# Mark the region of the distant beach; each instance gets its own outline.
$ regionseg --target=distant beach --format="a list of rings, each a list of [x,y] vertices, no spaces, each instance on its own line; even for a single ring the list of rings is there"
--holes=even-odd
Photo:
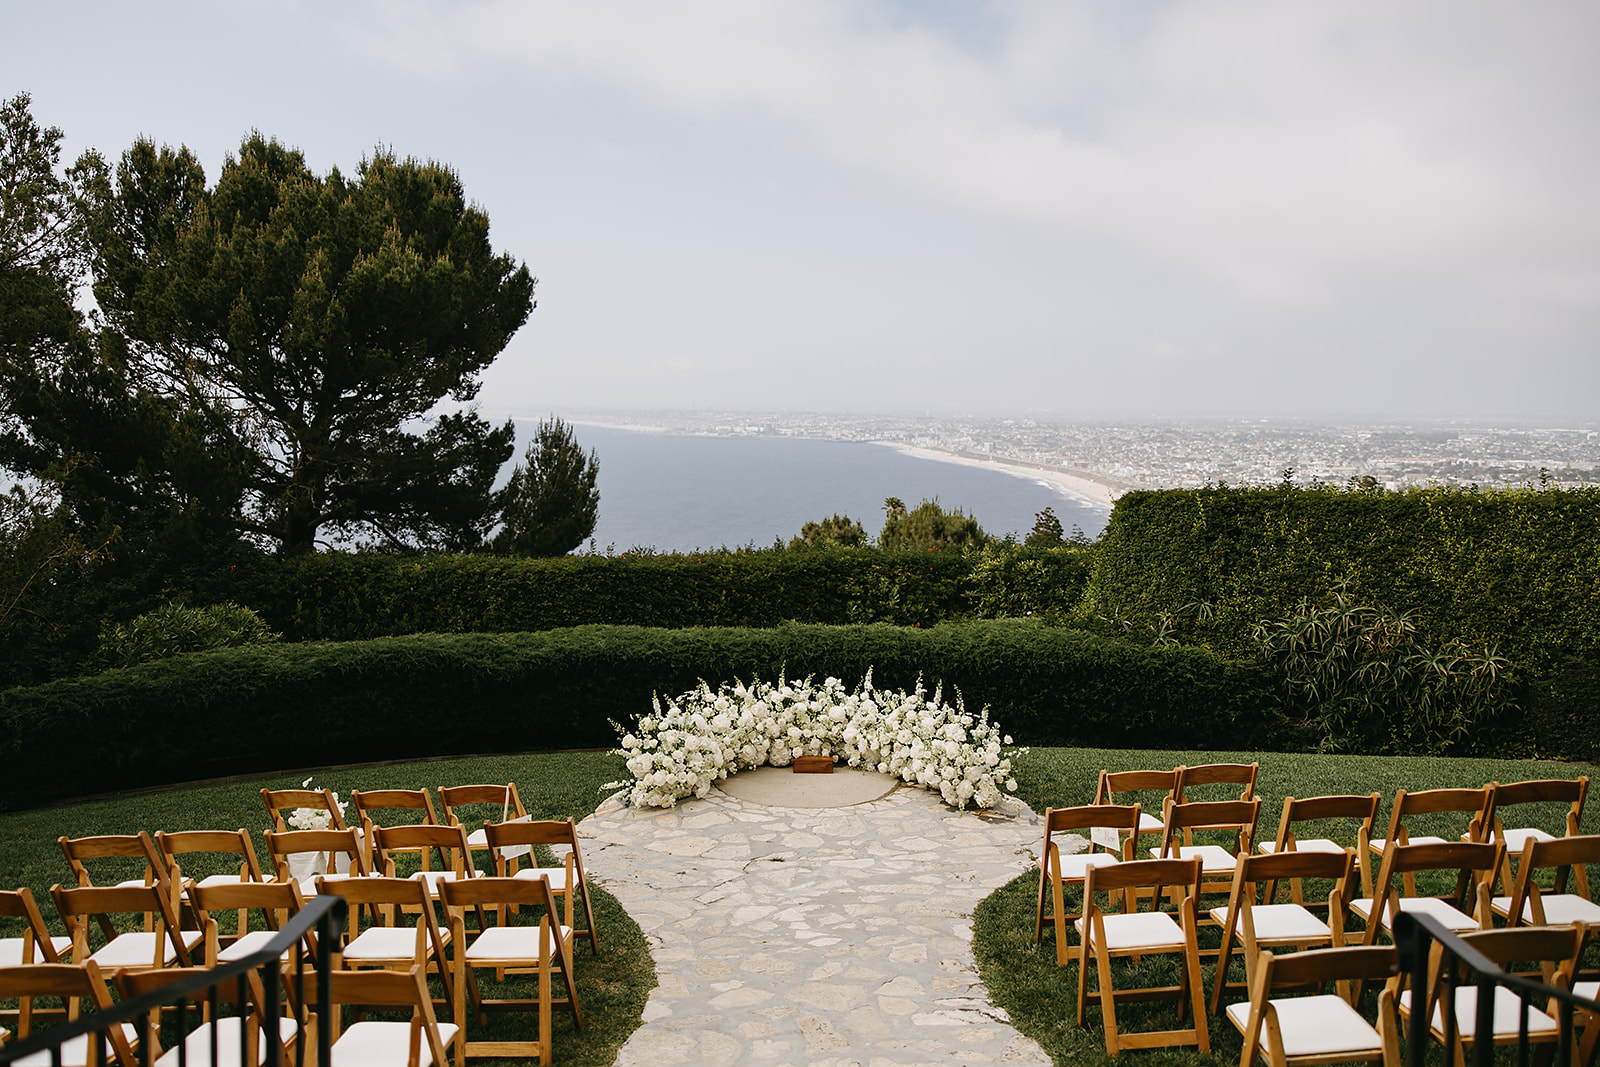
[[[1003,457],[991,457],[973,453],[906,445],[901,442],[881,442],[908,456],[996,471],[1016,476],[1050,482],[1099,506],[1111,507],[1127,487],[1087,472],[1077,472],[1058,467],[1030,463]]]

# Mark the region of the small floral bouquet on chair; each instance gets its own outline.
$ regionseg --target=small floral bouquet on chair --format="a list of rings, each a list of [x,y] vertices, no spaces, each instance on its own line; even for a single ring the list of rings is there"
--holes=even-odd
[[[327,810],[303,807],[292,809],[285,821],[294,830],[328,830],[331,825],[331,814]],[[332,792],[333,800],[340,813],[341,820],[345,817],[347,809],[347,801],[341,801],[337,792]],[[301,783],[303,788],[309,788],[313,779],[309,777]]]

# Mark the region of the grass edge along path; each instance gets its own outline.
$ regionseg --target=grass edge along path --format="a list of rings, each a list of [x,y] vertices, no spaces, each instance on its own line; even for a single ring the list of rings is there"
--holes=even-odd
[[[1600,770],[1587,764],[1466,758],[1338,756],[1227,751],[1198,752],[1040,748],[1014,758],[1019,797],[1042,817],[1048,808],[1092,804],[1099,770],[1168,769],[1183,764],[1260,762],[1256,790],[1262,801],[1255,842],[1274,838],[1285,796],[1380,793],[1376,835],[1384,834],[1395,791],[1451,787],[1479,787],[1489,782],[1600,777]],[[1017,1030],[1038,1042],[1058,1065],[1108,1065],[1123,1060],[1163,1067],[1214,1067],[1239,1063],[1242,1043],[1233,1025],[1220,1016],[1210,1019],[1211,1055],[1203,1055],[1190,1046],[1125,1053],[1115,1061],[1106,1055],[1094,980],[1082,1028],[1075,1023],[1077,965],[1056,966],[1053,933],[1047,929],[1041,944],[1033,944],[1034,907],[1039,875],[1036,867],[986,897],[973,912],[973,951],[979,972],[993,1002],[1007,1012]],[[1171,1006],[1137,1003],[1118,1006],[1118,1022],[1124,1030],[1157,1029],[1175,1025]],[[1134,972],[1119,967],[1119,984],[1175,984],[1179,969],[1169,958],[1147,957]],[[1560,835],[1567,805],[1532,805],[1515,809],[1517,825],[1537,825]],[[1458,815],[1416,819],[1411,832],[1455,836],[1464,828]],[[1593,800],[1586,804],[1581,831],[1600,833],[1600,815]],[[1202,929],[1201,948],[1216,947],[1217,936]],[[1202,960],[1205,991],[1209,996],[1212,966]],[[1595,950],[1591,944],[1584,966],[1593,966]]]
[[[260,789],[298,787],[310,771],[296,774],[98,798],[0,814],[0,888],[29,887],[53,930],[64,933],[48,892],[53,883],[71,884],[71,874],[56,838],[162,830],[249,828],[260,859],[267,858],[261,832],[270,826]],[[622,760],[607,753],[559,753],[462,758],[318,771],[312,785],[332,788],[347,802],[351,789],[416,788],[441,786],[515,781],[527,812],[535,819],[583,819],[605,798],[599,786],[627,775]],[[574,966],[586,1028],[578,1032],[567,1012],[554,1015],[555,1061],[576,1067],[603,1067],[613,1063],[622,1045],[641,1023],[645,1002],[658,980],[644,933],[613,896],[597,885],[590,885],[601,952],[593,954],[585,937],[578,940]],[[510,1012],[489,1017],[494,1038],[526,1036],[535,1016]],[[185,865],[185,875],[201,876],[223,870]],[[520,1065],[530,1061],[489,1059],[473,1063]],[[130,869],[113,877],[138,877],[143,872]]]

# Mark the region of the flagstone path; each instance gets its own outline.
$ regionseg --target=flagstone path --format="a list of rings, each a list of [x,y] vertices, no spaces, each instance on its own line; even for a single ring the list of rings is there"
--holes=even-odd
[[[651,944],[659,982],[644,1010],[644,1023],[621,1049],[618,1067],[665,1067],[672,1064],[843,1067],[924,1064],[1049,1064],[1038,1044],[1018,1033],[979,982],[971,951],[971,913],[986,895],[1032,865],[1042,832],[1036,814],[1013,801],[1014,814],[955,812],[929,791],[903,784],[881,799],[839,807],[782,807],[736,798],[715,788],[706,799],[681,801],[675,810],[630,809],[610,800],[580,825],[587,869],[637,920]]]

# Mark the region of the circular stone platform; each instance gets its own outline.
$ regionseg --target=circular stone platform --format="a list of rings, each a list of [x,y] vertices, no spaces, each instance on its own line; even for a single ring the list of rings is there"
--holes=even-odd
[[[838,808],[876,801],[886,796],[900,784],[898,778],[882,773],[837,766],[832,774],[796,773],[789,767],[768,767],[745,770],[716,783],[716,788],[738,800],[779,808]]]

